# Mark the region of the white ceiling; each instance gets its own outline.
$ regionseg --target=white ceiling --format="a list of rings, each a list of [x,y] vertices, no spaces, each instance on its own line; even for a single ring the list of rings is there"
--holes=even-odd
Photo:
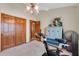
[[[40,3],[39,6],[40,6],[40,10],[46,10],[58,8],[69,6],[72,6],[77,4],[75,3]]]
[[[40,10],[46,10],[58,8],[69,6],[72,6],[77,4],[75,3],[39,3]],[[4,4],[0,4],[0,5],[4,5],[10,7],[11,8],[15,8],[21,10],[25,9],[25,4],[23,3],[2,3]]]

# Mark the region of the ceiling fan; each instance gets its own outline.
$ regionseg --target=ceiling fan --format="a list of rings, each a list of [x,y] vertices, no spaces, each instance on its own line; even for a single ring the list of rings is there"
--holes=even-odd
[[[37,3],[31,3],[27,5],[26,6],[26,10],[30,12],[31,14],[35,13],[39,13],[39,7]]]

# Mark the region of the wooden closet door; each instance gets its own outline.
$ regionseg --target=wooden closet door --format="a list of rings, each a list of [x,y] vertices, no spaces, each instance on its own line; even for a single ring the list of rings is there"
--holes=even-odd
[[[35,29],[36,31],[35,26],[35,21],[30,20],[30,41],[34,40],[32,39],[35,38]]]
[[[15,40],[14,42],[15,39],[14,37],[15,35],[14,31],[15,33],[14,28],[15,30],[14,26],[15,26],[14,22],[14,18],[8,15],[4,14],[2,14],[1,19],[2,19],[1,24],[1,31],[2,29],[1,34],[1,40],[2,46],[2,50],[13,46],[15,45]]]
[[[1,12],[0,14],[0,52],[1,50]]]
[[[1,31],[2,29],[1,36],[1,40],[2,38],[1,43],[2,43],[1,46],[2,44],[2,49],[8,48],[9,46],[9,38],[8,40],[9,32],[9,28],[8,30],[9,26],[8,21],[9,17],[7,15],[3,14],[2,13],[1,20],[2,18],[1,25]]]
[[[32,39],[37,37],[35,37],[35,33],[41,32],[40,31],[40,21],[32,21],[31,19],[30,24],[30,32],[31,36],[30,37],[30,41],[34,40]]]
[[[25,19],[21,19],[21,26],[22,26],[21,31],[21,35],[22,41],[21,39],[22,43],[25,43],[26,41],[26,20]]]
[[[37,21],[35,22],[36,26],[35,24],[36,32],[41,32],[40,27],[40,21]]]
[[[16,16],[16,45],[21,44],[26,42],[26,33],[25,35],[26,32],[26,28],[25,30],[26,26],[26,21],[21,18],[17,18]]]
[[[2,13],[1,16],[1,40],[0,38],[1,44],[0,43],[1,47],[0,51],[2,48],[2,50],[7,48],[12,47],[16,45],[18,45],[26,42],[26,20],[21,18],[16,17],[5,14]]]
[[[16,29],[15,27],[16,35],[16,41],[15,39],[16,45],[21,44],[21,26],[22,28],[20,21],[20,19],[18,18],[16,18]]]
[[[9,17],[8,23],[9,25],[9,29],[8,27],[9,31],[9,38],[8,36],[9,40],[10,47],[15,46],[15,21],[14,17],[10,16]]]
[[[35,25],[36,30],[36,34],[37,33],[41,32],[40,27],[40,21],[36,21],[36,27]],[[41,37],[40,37],[38,41],[41,41]]]

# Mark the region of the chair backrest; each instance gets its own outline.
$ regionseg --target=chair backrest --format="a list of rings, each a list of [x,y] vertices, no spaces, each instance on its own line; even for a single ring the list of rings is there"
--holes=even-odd
[[[78,56],[78,36],[77,32],[73,31],[66,31],[65,34],[66,39],[71,40],[72,46],[72,55],[74,56]]]

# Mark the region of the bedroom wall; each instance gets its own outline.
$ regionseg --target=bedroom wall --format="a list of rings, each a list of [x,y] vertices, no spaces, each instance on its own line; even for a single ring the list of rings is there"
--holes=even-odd
[[[78,33],[78,37],[79,35],[79,3],[77,6],[77,17],[78,17],[77,22],[78,26],[77,24],[78,27],[78,31],[77,29]],[[79,54],[79,36],[78,38],[78,56]]]
[[[79,4],[78,6],[78,37],[79,35]],[[79,36],[78,38],[78,56],[79,54]]]
[[[71,6],[69,7],[65,7],[61,8],[53,9],[46,11],[41,11],[40,14],[39,18],[41,21],[41,28],[43,33],[45,27],[48,26],[49,23],[51,23],[51,19],[52,20],[56,17],[58,16],[62,18],[62,20],[64,28],[65,31],[69,30],[73,30],[77,32],[77,19],[76,14],[77,16],[76,11],[76,7],[75,6]]]

